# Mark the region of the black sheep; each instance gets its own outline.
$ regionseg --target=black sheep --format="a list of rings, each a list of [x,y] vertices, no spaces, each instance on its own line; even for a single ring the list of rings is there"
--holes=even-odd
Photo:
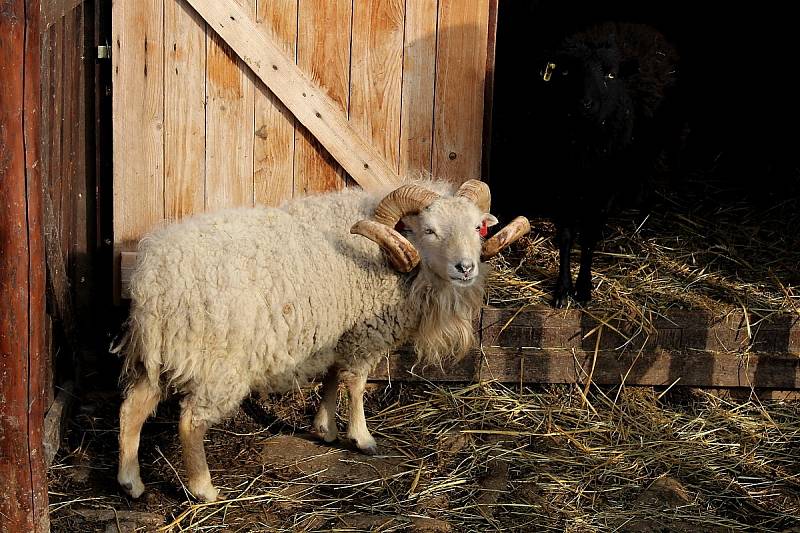
[[[677,81],[677,52],[658,31],[647,25],[607,22],[567,37],[556,50],[548,55],[537,82],[544,85],[542,98],[534,105],[541,110],[536,119],[547,130],[541,148],[546,161],[534,164],[535,171],[554,186],[548,197],[550,215],[555,223],[560,259],[560,270],[554,293],[553,306],[563,307],[571,295],[581,302],[590,301],[592,288],[592,257],[610,210],[625,204],[627,200],[641,202],[651,187],[650,178],[664,146],[673,119],[665,104]],[[574,288],[570,271],[570,250],[577,235],[581,246],[580,271]]]

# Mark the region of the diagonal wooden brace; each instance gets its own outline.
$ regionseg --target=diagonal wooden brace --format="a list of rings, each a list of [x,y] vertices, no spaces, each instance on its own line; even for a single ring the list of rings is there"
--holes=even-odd
[[[207,23],[253,71],[278,98],[356,181],[359,185],[368,190],[383,189],[399,184],[400,180],[397,174],[379,153],[352,128],[346,117],[324,91],[313,82],[263,29],[258,26],[247,11],[234,0],[186,0]]]

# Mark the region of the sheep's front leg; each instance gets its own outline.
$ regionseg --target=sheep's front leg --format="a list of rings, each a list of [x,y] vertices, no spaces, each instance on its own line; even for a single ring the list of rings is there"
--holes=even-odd
[[[605,222],[605,217],[600,216],[588,218],[585,222],[580,234],[581,247],[580,268],[576,282],[575,289],[575,299],[582,303],[586,303],[590,301],[592,297],[592,265],[594,252],[601,237],[603,226]]]
[[[198,420],[194,418],[191,406],[187,402],[183,404],[179,425],[179,433],[188,480],[187,487],[195,498],[208,502],[214,502],[218,496],[218,491],[213,485],[208,467],[204,448],[203,439],[209,424],[204,420]]]
[[[560,266],[559,267],[559,275],[556,284],[553,297],[553,306],[556,308],[562,308],[567,304],[569,296],[574,293],[571,275],[570,264],[570,256],[575,234],[574,224],[556,221],[556,238],[559,251]]]
[[[324,378],[322,388],[321,397],[321,402],[313,424],[314,431],[324,441],[329,443],[336,440],[338,433],[336,421],[336,414],[338,395],[339,369],[334,366],[329,369]]]
[[[359,450],[369,455],[375,455],[378,451],[376,442],[370,433],[367,427],[363,406],[363,399],[367,375],[367,371],[356,373],[348,373],[344,376],[348,389],[350,410],[347,437],[355,442]]]

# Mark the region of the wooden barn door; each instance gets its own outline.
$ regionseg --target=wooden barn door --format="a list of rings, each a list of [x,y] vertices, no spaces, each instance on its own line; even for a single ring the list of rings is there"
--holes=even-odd
[[[259,204],[276,205],[296,195],[344,187],[352,180],[365,187],[397,180],[398,176],[421,171],[458,182],[481,176],[482,143],[490,0],[141,0],[113,3],[114,158],[114,236],[116,251],[132,251],[143,234],[164,221],[226,206]]]

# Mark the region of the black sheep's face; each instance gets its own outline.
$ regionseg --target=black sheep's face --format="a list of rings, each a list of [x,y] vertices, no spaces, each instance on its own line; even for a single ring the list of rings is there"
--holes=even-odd
[[[561,102],[561,109],[568,119],[592,123],[597,126],[601,126],[615,113],[625,100],[623,81],[621,77],[619,55],[615,47],[609,46],[594,47],[576,46],[554,59],[555,66],[549,76],[556,99]]]

